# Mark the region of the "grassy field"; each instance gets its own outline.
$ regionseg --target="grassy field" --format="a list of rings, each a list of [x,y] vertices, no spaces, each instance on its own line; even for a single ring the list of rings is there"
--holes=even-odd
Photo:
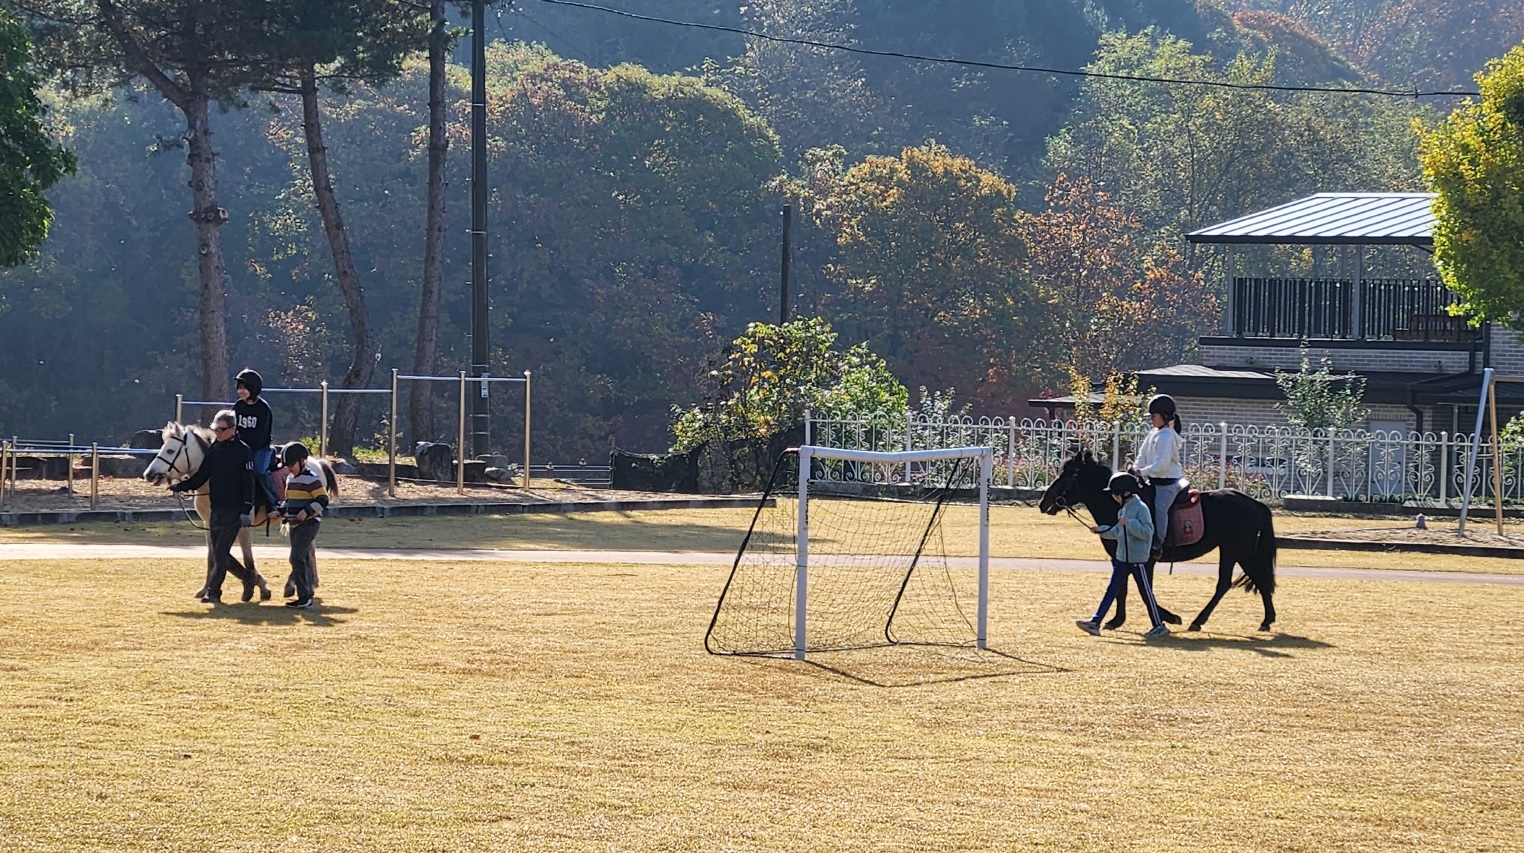
[[[329,519],[319,542],[326,547],[449,548],[735,552],[753,516],[750,509],[705,509],[496,516],[444,516],[379,519]],[[1048,517],[1029,506],[998,506],[991,508],[991,551],[997,557],[1102,558],[1096,538],[1081,524],[1066,516]],[[1431,554],[1300,550],[1282,550],[1279,562],[1288,565],[1509,573],[1524,573],[1524,560]],[[0,543],[59,542],[161,544],[196,544],[205,535],[185,521],[145,524],[93,524],[0,529]],[[1277,534],[1348,528],[1411,528],[1411,519],[1352,518],[1276,513]],[[944,536],[953,553],[975,554],[977,515],[971,507],[950,507]],[[282,539],[256,532],[255,544],[280,546]],[[1431,519],[1434,531],[1455,530],[1455,520]],[[1516,536],[1524,533],[1524,525],[1509,523]],[[1489,530],[1488,524],[1473,522],[1473,529]],[[1204,561],[1216,564],[1214,555]]]
[[[996,572],[990,634],[997,655],[893,650],[819,656],[811,663],[706,656],[700,644],[724,571],[702,568],[360,561],[323,563],[323,605],[305,613],[268,605],[199,606],[187,594],[199,559],[162,561],[9,562],[0,577],[0,849],[53,851],[246,850],[953,851],[1016,850],[1263,851],[1518,850],[1524,818],[1523,589],[1455,584],[1296,580],[1281,587],[1279,634],[1257,634],[1258,600],[1235,593],[1217,611],[1211,633],[1146,644],[1128,630],[1096,640],[1071,626],[1101,594],[1099,574]],[[1209,595],[1209,579],[1177,575],[1165,581],[1170,601],[1200,603]],[[529,516],[504,520],[516,543],[567,541]],[[607,548],[657,533],[634,518],[591,534]],[[708,528],[676,541],[711,548]]]

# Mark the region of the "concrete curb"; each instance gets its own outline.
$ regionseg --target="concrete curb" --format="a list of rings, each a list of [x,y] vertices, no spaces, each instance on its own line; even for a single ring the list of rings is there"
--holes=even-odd
[[[383,505],[379,504],[343,504],[332,507],[326,514],[336,518],[376,518],[448,515],[474,515],[683,509],[724,508],[755,508],[758,497],[685,498],[570,502],[514,503],[492,502]],[[14,527],[97,522],[133,523],[188,520],[186,510],[176,509],[157,509],[0,512],[0,527]]]
[[[1457,555],[1478,557],[1519,558],[1524,557],[1524,548],[1501,546],[1433,543],[1379,542],[1356,540],[1305,538],[1276,536],[1278,547],[1284,549],[1329,550],[1340,550],[1374,552],[1406,552]]]

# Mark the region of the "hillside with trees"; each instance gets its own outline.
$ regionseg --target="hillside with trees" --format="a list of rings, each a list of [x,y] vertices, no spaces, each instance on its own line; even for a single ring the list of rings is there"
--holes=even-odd
[[[1042,0],[909,2],[652,0],[614,5],[654,21],[538,0],[494,5],[488,27],[489,263],[494,374],[534,373],[536,455],[561,459],[670,445],[674,418],[711,394],[714,372],[751,324],[778,320],[780,207],[793,205],[792,314],[829,323],[841,351],[859,352],[907,387],[940,392],[987,413],[1020,412],[1029,396],[1066,385],[1071,370],[1091,376],[1182,360],[1220,315],[1211,254],[1194,255],[1180,237],[1188,230],[1317,191],[1421,189],[1414,118],[1430,124],[1459,101],[1313,89],[1475,89],[1471,75],[1524,36],[1518,12],[1463,0],[1210,3]],[[241,19],[244,4],[195,0],[0,0],[32,33],[39,126],[73,155],[78,171],[47,188],[52,232],[33,259],[0,275],[0,433],[119,440],[172,414],[173,394],[231,395],[230,370],[254,364],[275,387],[379,384],[388,368],[452,374],[469,366],[469,74],[462,64],[441,65],[433,84],[427,53],[436,13],[449,15],[458,63],[462,33],[454,4],[384,4],[390,16],[355,20],[271,16]],[[440,238],[433,274],[424,262],[430,195],[430,90],[439,104]],[[452,436],[454,392],[442,388],[402,425],[409,440]],[[419,346],[425,280],[437,281],[437,344]],[[378,408],[354,408],[353,444],[371,446]],[[206,37],[183,44],[152,27],[180,19]],[[503,416],[501,445],[513,447],[520,426]]]

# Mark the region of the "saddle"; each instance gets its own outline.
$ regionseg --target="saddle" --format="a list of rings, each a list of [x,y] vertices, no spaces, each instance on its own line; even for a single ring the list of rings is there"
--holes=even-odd
[[[1200,501],[1201,493],[1199,489],[1190,489],[1187,484],[1176,496],[1169,510],[1169,527],[1164,544],[1167,548],[1192,545],[1200,540],[1204,531],[1203,515]]]

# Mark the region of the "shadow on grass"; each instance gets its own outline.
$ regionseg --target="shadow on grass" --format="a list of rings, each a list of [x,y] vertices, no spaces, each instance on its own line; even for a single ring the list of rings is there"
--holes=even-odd
[[[1148,641],[1161,647],[1186,651],[1202,651],[1210,649],[1228,649],[1249,651],[1266,657],[1281,658],[1293,657],[1292,652],[1335,648],[1332,644],[1306,637],[1283,633],[1263,634],[1240,636],[1216,634],[1204,631],[1174,633],[1168,639]]]
[[[864,649],[812,653],[803,663],[806,667],[799,672],[842,679],[866,686],[891,689],[1014,677],[1057,674],[1070,671],[1062,667],[1026,659],[994,649],[979,650],[965,647],[922,646],[905,644]],[[787,657],[740,657],[756,665],[791,666],[801,663]]]
[[[313,607],[304,609],[290,608],[278,603],[244,603],[222,604],[195,610],[163,611],[162,615],[191,620],[223,620],[252,625],[278,625],[309,624],[317,626],[326,626],[345,623],[349,620],[340,617],[357,613],[357,608],[325,605],[319,600]]]

